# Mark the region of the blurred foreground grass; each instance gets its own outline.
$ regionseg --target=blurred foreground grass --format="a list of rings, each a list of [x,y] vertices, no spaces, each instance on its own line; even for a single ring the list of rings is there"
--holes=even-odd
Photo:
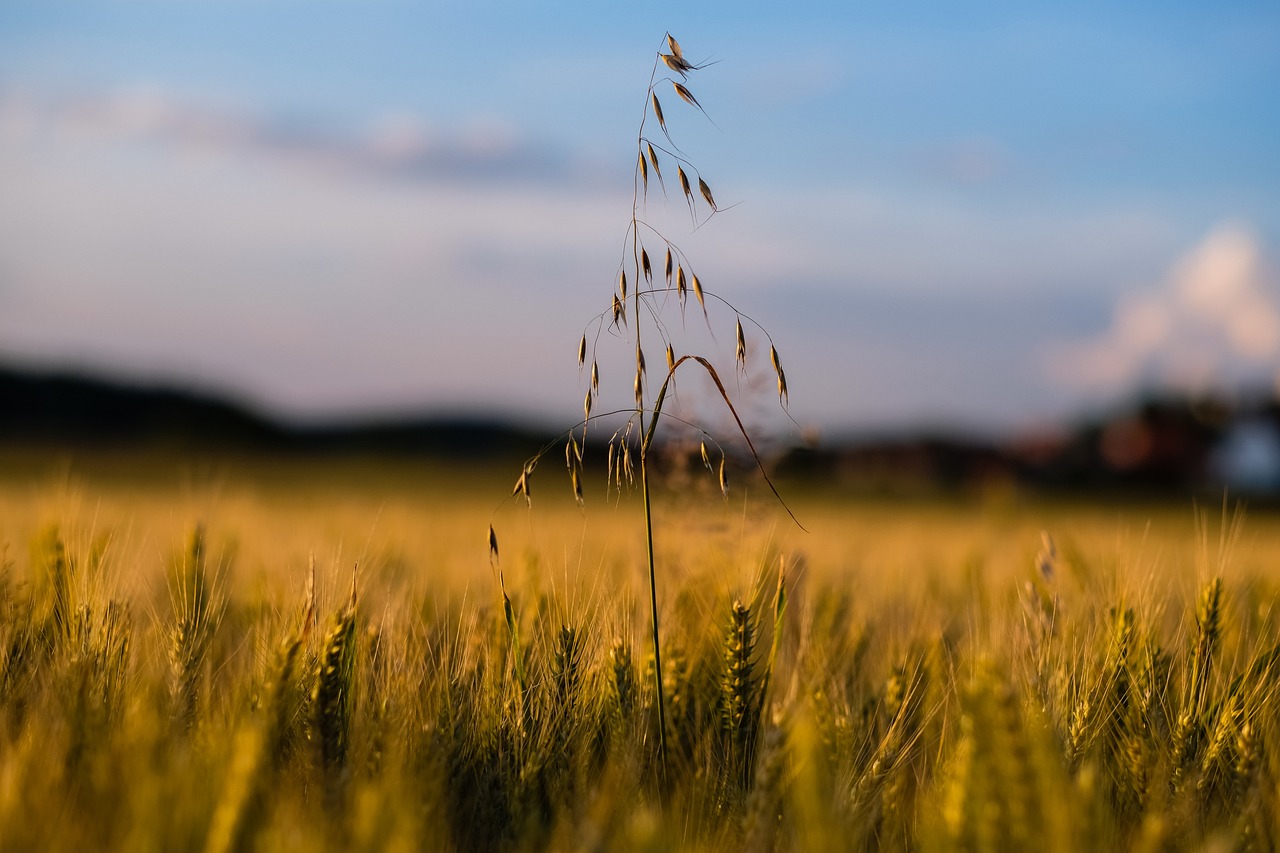
[[[701,497],[694,482],[658,499],[657,540],[670,757],[658,765],[639,506],[595,492],[580,511],[554,471],[535,482],[533,508],[502,502],[517,466],[486,470],[401,461],[25,456],[0,457],[0,849],[257,850],[296,849],[929,849],[1274,848],[1280,836],[1280,634],[1275,607],[1280,561],[1280,527],[1273,516],[1210,508],[1020,502],[1010,493],[970,502],[880,503],[786,490],[805,533],[762,496]],[[493,522],[512,611],[508,620],[484,536]]]

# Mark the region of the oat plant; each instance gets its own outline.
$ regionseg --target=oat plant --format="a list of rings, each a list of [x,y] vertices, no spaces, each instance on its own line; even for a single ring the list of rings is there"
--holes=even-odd
[[[675,375],[687,364],[708,377],[733,422],[747,452],[775,496],[785,508],[731,396],[723,376],[711,358],[698,354],[677,354],[672,315],[678,312],[680,329],[691,314],[715,337],[715,324],[725,313],[732,320],[736,369],[745,375],[757,334],[766,340],[780,407],[787,412],[789,388],[776,346],[766,329],[704,284],[689,255],[646,217],[651,189],[666,199],[678,188],[695,232],[720,211],[708,180],[674,141],[662,104],[694,111],[711,120],[689,86],[690,77],[711,63],[691,63],[675,38],[667,33],[653,63],[637,135],[631,214],[623,242],[623,253],[609,307],[590,321],[578,344],[577,364],[586,381],[582,420],[563,435],[570,485],[577,503],[583,504],[583,460],[589,429],[599,421],[624,422],[607,439],[607,483],[609,488],[639,488],[643,507],[654,662],[654,685],[658,718],[660,763],[665,769],[667,722],[661,660],[652,505],[653,462],[660,419],[675,393]],[[595,405],[600,396],[599,347],[613,340],[634,351],[634,374],[628,378],[635,398],[632,408],[600,412]],[[667,418],[697,435],[701,461],[727,498],[729,491],[729,454],[711,432],[688,417],[667,412]],[[560,442],[558,438],[525,463],[510,497],[530,498],[530,478],[540,459]],[[655,388],[647,367],[660,349],[665,357],[665,370]],[[489,527],[490,554],[496,566],[497,540]]]

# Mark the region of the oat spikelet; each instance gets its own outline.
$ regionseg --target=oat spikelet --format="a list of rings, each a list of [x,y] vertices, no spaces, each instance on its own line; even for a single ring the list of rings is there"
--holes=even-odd
[[[697,300],[704,312],[705,317],[707,314],[707,309],[705,303],[703,290],[699,280],[696,274],[692,274],[692,283],[695,296]]]
[[[681,75],[682,79],[687,79],[687,72],[695,69],[685,60],[681,57],[670,54],[659,54],[665,65],[673,71]]]
[[[592,389],[587,390],[584,400],[584,421],[589,421],[591,414],[593,399]],[[594,364],[593,366],[593,372],[594,370]]]
[[[639,152],[638,157],[639,161],[638,168],[641,175],[644,189],[647,193],[648,181],[648,165],[643,152]]]
[[[611,308],[612,314],[612,321],[611,326],[626,325],[625,313],[623,304],[615,293],[613,297]]]
[[[598,394],[599,386],[599,375],[597,362],[593,360],[591,372],[590,386],[591,392]]]
[[[668,344],[666,348],[666,359],[668,371],[669,373],[675,370],[675,358],[673,348],[671,344]]]
[[[647,374],[645,358],[642,350],[637,349],[637,361],[638,371],[640,375],[645,375]]]
[[[678,296],[682,303],[687,294],[687,280],[682,266],[677,267],[677,290]]]
[[[661,183],[662,179],[658,158],[654,147],[651,143],[646,143],[649,162],[652,167],[655,174]]]
[[[693,95],[685,86],[680,83],[673,81],[673,86],[677,94],[688,103],[698,109],[702,110],[701,106]]]
[[[652,269],[650,259],[646,250],[642,248],[641,251],[641,263],[643,274],[647,283],[652,284]]]
[[[625,302],[627,295],[627,280],[625,270],[620,272],[619,277],[619,291],[621,300]]]
[[[497,566],[499,562],[499,552],[496,534],[491,523],[488,529],[488,537],[487,537],[490,561],[492,566]]]
[[[667,37],[667,42],[672,55],[683,60],[683,53],[681,48],[677,41],[668,32]]]
[[[527,466],[522,472],[515,485],[512,492],[512,497],[523,496],[528,504],[531,504],[531,497],[529,487],[529,470]]]
[[[673,256],[670,247],[668,247],[665,256],[665,271],[666,285],[668,288],[671,286],[673,273]]]
[[[729,487],[726,466],[726,458],[722,455],[720,462],[718,476],[720,488],[723,496],[727,498],[729,494]]]
[[[780,361],[775,346],[770,344],[770,360],[777,376],[779,400],[782,405],[786,407],[789,401],[785,373],[780,365]]]
[[[746,359],[747,355],[745,338],[743,328],[739,318],[736,322],[736,351],[735,358],[742,369],[745,370],[746,366]]]
[[[660,102],[656,94],[657,93],[651,93],[652,108],[655,116],[663,132],[666,133],[665,121]]]
[[[705,441],[705,439],[700,441],[700,452],[702,461],[708,471],[713,471],[714,469]]]
[[[576,466],[570,469],[571,483],[576,503],[581,507],[585,504],[578,468]]]
[[[624,475],[628,483],[634,483],[634,467],[630,447],[630,443],[624,438],[622,442],[621,460],[619,478],[621,483],[621,477]]]
[[[701,194],[713,212],[717,212],[717,206],[708,184],[703,179],[699,178],[699,187]]]
[[[693,197],[690,183],[687,175],[681,166],[678,166],[678,176],[682,191],[691,204],[693,200]]]
[[[587,347],[587,341],[585,333],[581,339],[578,351],[578,366],[580,370],[584,366],[585,362]]]

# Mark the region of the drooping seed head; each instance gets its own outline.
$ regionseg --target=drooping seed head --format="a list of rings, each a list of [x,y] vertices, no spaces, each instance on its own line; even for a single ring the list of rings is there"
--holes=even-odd
[[[673,81],[673,86],[677,94],[684,100],[691,105],[700,110],[702,109],[699,103],[689,90],[685,86],[680,83]]]
[[[576,503],[581,507],[584,505],[584,499],[578,467],[575,466],[570,469],[571,479],[571,483]]]
[[[647,283],[652,284],[652,270],[650,260],[646,250],[642,248],[641,251],[641,260],[642,270]]]
[[[526,468],[521,474],[514,487],[512,493],[512,497],[521,496],[525,498],[527,504],[531,504],[531,496],[529,488],[529,470]]]
[[[673,71],[681,75],[682,79],[687,78],[688,71],[693,70],[689,63],[681,57],[676,56],[672,54],[660,54],[660,56],[666,66]]]
[[[687,175],[681,166],[678,166],[678,176],[682,191],[687,198],[692,202],[693,198],[690,182]]]
[[[675,358],[673,348],[671,344],[668,344],[666,348],[666,360],[669,373],[675,370]]]
[[[599,378],[597,362],[593,360],[591,372],[590,388],[593,393],[598,393],[599,387]]]
[[[578,351],[578,363],[579,369],[583,367],[585,363],[587,344],[586,334],[584,334],[581,339]]]
[[[699,187],[701,194],[714,213],[718,209],[711,191],[708,185],[703,179],[699,178]]]
[[[671,286],[673,273],[673,256],[670,247],[668,247],[665,256],[665,271],[666,285],[668,288]]]
[[[652,167],[655,174],[661,183],[662,179],[659,162],[654,146],[650,143],[646,143],[649,162]]]
[[[667,36],[667,42],[672,55],[679,58],[683,58],[683,54],[680,46],[673,36],[668,33]]]
[[[612,314],[612,325],[616,327],[620,324],[625,326],[626,322],[625,313],[623,304],[615,293],[612,300],[611,310]]]
[[[664,133],[666,132],[665,122],[661,105],[656,93],[651,93],[651,100],[653,112],[657,120]]]
[[[619,275],[619,291],[621,300],[625,301],[627,297],[627,282],[625,270],[622,270]]]
[[[491,564],[495,566],[499,563],[499,552],[496,534],[491,523],[488,529],[488,535],[487,539]]]

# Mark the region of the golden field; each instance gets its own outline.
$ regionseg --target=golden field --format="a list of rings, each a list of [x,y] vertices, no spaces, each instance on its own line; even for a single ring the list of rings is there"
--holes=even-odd
[[[479,469],[411,461],[13,455],[0,466],[0,848],[5,850],[550,849],[1273,849],[1280,835],[1280,628],[1275,611],[1280,529],[1273,514],[1219,505],[1052,502],[1000,491],[960,499],[873,501],[784,483],[781,488],[804,531],[753,481],[723,499],[713,481],[655,492],[655,536],[667,720],[665,762],[658,752],[642,516],[636,498],[589,488],[581,510],[551,459],[534,475],[531,506],[507,498],[518,466]],[[484,538],[492,523],[500,548],[495,566]]]

